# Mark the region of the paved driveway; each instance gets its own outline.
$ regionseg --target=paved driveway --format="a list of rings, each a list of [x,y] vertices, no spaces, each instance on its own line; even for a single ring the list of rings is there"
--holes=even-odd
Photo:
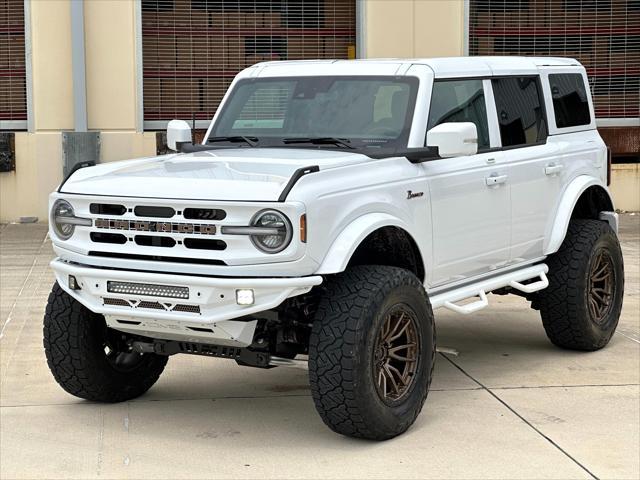
[[[1,228],[0,376],[0,478],[13,478],[555,478],[640,478],[640,263],[640,216],[622,216],[622,237],[627,273],[625,303],[620,325],[608,348],[591,354],[560,351],[547,341],[537,313],[521,298],[492,296],[493,306],[469,318],[443,311],[437,312],[438,344],[459,350],[459,356],[438,355],[433,387],[424,410],[409,433],[385,443],[358,441],[333,434],[318,419],[310,395],[305,370],[281,368],[265,371],[237,366],[234,362],[189,356],[173,356],[160,380],[142,399],[108,406],[79,400],[61,391],[47,370],[41,339],[43,310],[53,277],[47,266],[53,254],[43,225],[9,225]]]

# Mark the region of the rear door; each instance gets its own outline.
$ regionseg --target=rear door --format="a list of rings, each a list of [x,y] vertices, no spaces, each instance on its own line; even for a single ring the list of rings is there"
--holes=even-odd
[[[492,150],[498,143],[496,122],[490,123],[487,118],[495,119],[495,109],[489,80],[459,78],[435,80],[433,88],[427,129],[446,122],[474,122],[478,132],[478,151],[476,155],[436,160],[423,164],[429,180],[432,210],[433,248],[432,287],[468,278],[501,267],[508,261],[510,233],[510,208],[507,166],[502,162],[502,152]]]
[[[511,191],[511,250],[509,263],[517,263],[542,257],[547,220],[554,209],[563,184],[564,174],[560,151],[556,143],[548,141],[548,124],[540,77],[539,75],[518,75],[491,79],[500,133],[500,138],[505,163],[509,168],[509,183]]]
[[[606,146],[598,134],[593,107],[590,97],[586,72],[582,67],[563,67],[547,66],[541,68],[543,86],[549,121],[549,142],[557,146],[561,155],[554,163],[551,174],[547,168],[547,180],[555,187],[552,192],[555,196],[555,203],[547,213],[545,238],[548,240],[555,222],[556,212],[561,200],[562,192],[578,175],[587,175],[598,178],[605,182],[607,174]],[[549,253],[546,245],[543,253]]]

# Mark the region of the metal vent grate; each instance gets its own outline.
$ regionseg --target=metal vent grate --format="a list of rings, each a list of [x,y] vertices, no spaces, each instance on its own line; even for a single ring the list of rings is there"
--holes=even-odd
[[[469,45],[469,55],[524,55],[557,56],[576,58],[586,67],[594,100],[596,118],[637,119],[640,115],[640,3],[636,0],[470,0]]]
[[[24,0],[3,0],[0,4],[0,129],[26,129],[27,111],[26,78],[25,47],[25,31]]]
[[[99,132],[62,132],[63,166],[63,175],[67,176],[77,164],[84,162],[89,162],[98,163],[100,156],[100,136]]]
[[[164,128],[163,123],[174,118],[210,120],[234,76],[242,69],[257,62],[268,60],[334,58],[343,59],[355,57],[355,0],[292,0],[268,2],[263,0],[142,0],[143,97],[145,127],[150,128]]]
[[[189,313],[200,314],[201,312],[200,306],[196,305],[176,304],[172,309],[172,311],[179,312]]]
[[[137,304],[136,308],[152,309],[161,310],[166,310],[166,309],[162,304],[158,302],[148,301],[141,301]]]
[[[118,298],[114,298],[107,297],[103,298],[103,304],[105,305],[120,306],[127,307],[131,307],[131,304],[127,301],[123,299]]]
[[[0,172],[7,172],[15,170],[15,132],[0,132]]]

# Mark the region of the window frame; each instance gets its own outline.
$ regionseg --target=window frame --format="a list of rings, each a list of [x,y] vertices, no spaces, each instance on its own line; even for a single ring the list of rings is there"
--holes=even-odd
[[[510,75],[500,75],[462,76],[451,76],[434,78],[434,84],[436,81],[457,80],[482,80],[484,89],[486,109],[489,125],[490,145],[489,149],[478,150],[478,154],[483,153],[525,148],[542,145],[546,145],[548,137],[552,136],[548,110],[551,99],[548,78],[542,81],[542,71]],[[538,77],[538,93],[542,108],[543,115],[547,126],[547,134],[544,140],[531,144],[525,144],[509,146],[503,146],[500,131],[492,80],[503,78],[521,78],[523,77]],[[431,105],[430,102],[426,114],[428,119],[430,111]],[[592,101],[590,107],[592,112],[593,106]],[[571,128],[563,129],[562,133],[566,130]],[[553,127],[555,128],[555,117]],[[430,94],[433,95],[433,88]]]
[[[492,121],[492,117],[495,117],[495,104],[492,89],[490,92],[486,89],[490,86],[490,80],[488,83],[486,77],[446,77],[444,78],[434,78],[430,93],[428,109],[426,111],[426,131],[425,135],[424,146],[427,146],[426,134],[429,130],[429,120],[433,101],[434,89],[435,84],[455,81],[459,82],[464,81],[480,81],[482,85],[483,93],[485,104],[485,111],[487,123],[487,129],[489,136],[489,147],[482,148],[477,150],[477,154],[492,151],[501,146],[499,135],[496,137],[496,131],[497,123]]]
[[[540,68],[540,74],[543,80],[542,85],[545,100],[548,123],[549,136],[578,132],[597,129],[594,107],[591,90],[586,71],[583,67],[563,67],[545,66]],[[556,123],[555,114],[549,76],[557,74],[581,74],[586,90],[589,105],[590,123],[571,127],[558,127]]]
[[[548,104],[547,97],[543,88],[542,76],[540,72],[535,73],[528,73],[509,75],[498,75],[489,77],[490,80],[499,79],[503,79],[531,77],[535,77],[538,88],[538,97],[542,108],[542,112],[546,127],[546,133],[545,138],[534,143],[513,145],[507,146],[502,146],[502,140],[501,135],[499,132],[501,150],[508,150],[532,147],[546,144],[548,138],[551,134],[550,129],[548,109]],[[495,102],[495,94],[493,91],[493,84],[491,81],[491,86],[494,99],[495,120],[496,120],[499,129],[499,121],[497,113],[497,106]],[[548,78],[547,80],[547,87],[548,85]]]
[[[406,127],[400,136],[395,140],[401,144],[410,144],[416,118],[418,111],[418,99],[420,96],[420,90],[423,80],[418,76],[409,74],[405,75],[381,74],[369,75],[371,74],[343,74],[337,73],[323,76],[345,79],[359,79],[364,78],[374,80],[387,80],[392,79],[406,81],[414,90],[410,94],[406,115]],[[229,108],[229,101],[237,88],[243,84],[255,82],[260,80],[275,81],[281,81],[296,80],[305,77],[312,77],[315,75],[276,75],[274,76],[260,76],[242,77],[236,76],[226,92],[203,138],[202,144],[206,144],[210,136],[215,136],[214,133],[217,125],[225,111]]]
[[[25,74],[25,85],[26,119],[14,120],[0,120],[0,132],[27,132],[32,133],[34,129],[33,102],[33,84],[32,80],[33,76],[31,57],[32,40],[31,21],[31,2],[28,0],[24,0],[23,5],[24,35]]]

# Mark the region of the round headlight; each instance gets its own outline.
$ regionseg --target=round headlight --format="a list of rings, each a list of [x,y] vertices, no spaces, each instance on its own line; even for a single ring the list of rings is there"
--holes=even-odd
[[[275,210],[264,210],[257,213],[252,219],[251,224],[254,227],[265,230],[266,234],[253,234],[250,236],[251,240],[256,247],[263,252],[272,254],[277,253],[285,249],[289,244],[292,238],[292,227],[290,222],[285,215]]]
[[[65,200],[57,200],[54,204],[51,213],[51,223],[57,236],[62,239],[65,240],[69,239],[73,234],[75,229],[75,225],[60,220],[66,217],[74,217],[74,211],[72,206]]]

